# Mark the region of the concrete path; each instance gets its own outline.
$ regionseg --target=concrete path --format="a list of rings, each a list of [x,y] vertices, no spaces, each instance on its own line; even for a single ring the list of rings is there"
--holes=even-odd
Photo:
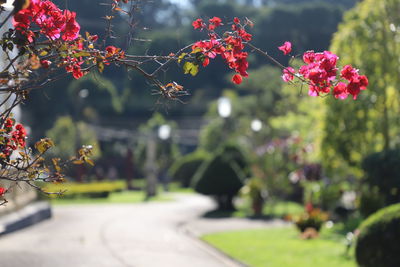
[[[180,226],[196,218],[201,214],[213,208],[212,200],[201,196],[191,195],[184,196],[180,195],[176,202],[133,204],[101,205],[59,206],[54,207],[54,215],[52,219],[23,230],[0,237],[0,267],[7,267],[110,267],[170,267],[206,267],[239,266],[235,262],[217,253],[210,253],[202,242],[190,237],[182,231]]]
[[[206,233],[221,231],[268,227],[282,225],[282,221],[259,221],[239,218],[211,219],[199,218],[204,212],[214,209],[214,204],[209,198],[197,195],[187,194],[176,195],[177,201],[159,203],[92,205],[56,206],[52,209],[54,215],[52,219],[22,230],[0,237],[0,267],[162,267],[234,267],[243,266],[202,242],[197,237]]]

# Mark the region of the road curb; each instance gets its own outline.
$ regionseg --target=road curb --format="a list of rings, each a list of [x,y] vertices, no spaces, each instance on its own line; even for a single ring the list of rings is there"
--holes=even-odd
[[[218,249],[201,239],[199,233],[193,229],[191,229],[188,225],[188,223],[182,223],[182,224],[178,226],[179,231],[185,235],[189,238],[201,249],[210,255],[217,259],[227,267],[248,267],[248,265],[247,265],[242,262],[241,262],[222,251]]]
[[[44,201],[40,201],[38,202],[34,202],[17,211],[11,213],[0,217],[0,236],[16,231],[35,224],[52,217],[51,207],[49,203]]]

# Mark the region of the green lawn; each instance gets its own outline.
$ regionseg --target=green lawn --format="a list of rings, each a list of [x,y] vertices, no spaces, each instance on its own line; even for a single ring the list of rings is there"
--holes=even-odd
[[[278,201],[273,203],[268,202],[264,205],[262,217],[258,219],[269,218],[283,218],[287,215],[296,215],[300,214],[304,212],[304,208],[301,204],[293,202],[287,201]],[[208,212],[206,216],[207,217],[217,218],[222,217],[239,217],[243,218],[245,217],[249,217],[253,218],[252,211],[250,207],[250,204],[245,201],[237,206],[237,210],[232,212],[233,211],[224,211],[216,210]]]
[[[259,230],[251,230],[227,232],[205,235],[202,239],[224,252],[240,261],[253,267],[351,267],[355,267],[356,264],[353,258],[345,256],[345,251],[344,238],[327,231],[323,232],[319,239],[309,240],[300,240],[298,231],[293,227],[287,227],[283,228],[275,228]]]

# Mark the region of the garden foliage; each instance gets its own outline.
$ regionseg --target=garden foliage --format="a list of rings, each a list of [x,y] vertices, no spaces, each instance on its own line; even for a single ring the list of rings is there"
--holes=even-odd
[[[357,240],[355,253],[357,261],[360,267],[395,267],[400,266],[400,259],[399,255],[400,247],[400,204],[395,204],[380,210],[369,217],[362,223],[359,229],[360,233]]]

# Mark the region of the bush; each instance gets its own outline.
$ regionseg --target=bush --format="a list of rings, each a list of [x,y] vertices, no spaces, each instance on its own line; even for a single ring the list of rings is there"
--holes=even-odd
[[[394,150],[391,150],[374,153],[368,156],[363,160],[362,167],[366,173],[366,182],[372,187],[377,187],[384,198],[386,205],[395,203],[400,202],[400,152],[399,148]]]
[[[289,219],[291,216],[291,219],[295,224],[299,231],[303,233],[304,232],[309,228],[315,229],[318,232],[321,228],[323,224],[329,217],[329,215],[325,212],[318,208],[313,208],[313,207],[308,209],[303,213],[299,215],[289,216]]]
[[[105,182],[83,183],[76,183],[52,184],[46,185],[44,188],[45,191],[50,192],[64,192],[61,197],[70,199],[83,198],[107,198],[111,192],[115,192],[123,190],[126,186],[125,181],[117,181],[115,182]]]
[[[396,204],[380,210],[369,217],[360,225],[360,234],[357,240],[356,247],[356,258],[360,267],[396,267],[400,266],[400,204]]]
[[[204,151],[197,151],[192,153],[191,153],[184,156],[174,163],[169,170],[169,176],[176,180],[180,181],[182,187],[190,187],[192,179],[196,172],[203,162],[207,161],[211,157],[208,153]]]
[[[248,165],[248,160],[247,160],[245,152],[243,151],[241,147],[232,143],[228,143],[223,146],[220,153],[222,153],[227,161],[236,163],[239,168],[246,173],[247,173]]]
[[[234,208],[232,201],[235,196],[243,185],[244,175],[238,164],[232,159],[231,155],[227,154],[223,150],[215,156],[210,161],[203,163],[203,164],[195,175],[193,183],[196,191],[202,194],[215,196],[218,203],[218,208],[221,210],[233,210]]]
[[[365,218],[369,216],[385,206],[385,201],[384,196],[380,193],[378,188],[376,187],[364,187],[361,192],[359,203],[359,210],[362,216]]]

